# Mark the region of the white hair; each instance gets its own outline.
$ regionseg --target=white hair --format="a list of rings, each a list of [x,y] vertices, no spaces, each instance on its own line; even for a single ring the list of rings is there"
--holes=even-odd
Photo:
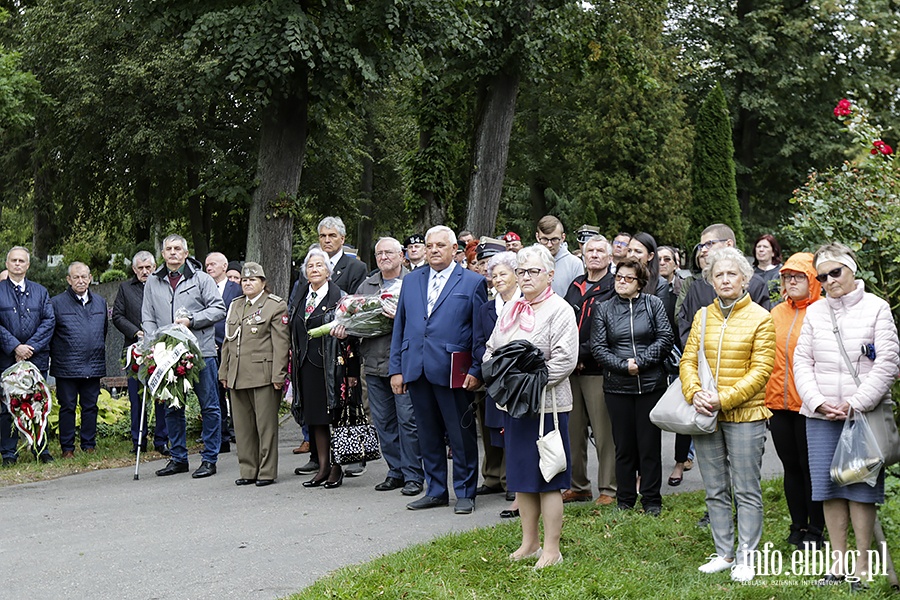
[[[331,216],[327,216],[318,223],[317,229],[317,233],[321,233],[322,228],[335,229],[342,237],[346,237],[346,228],[344,223],[340,217]]]
[[[506,252],[501,252],[489,258],[486,270],[487,278],[492,278],[494,268],[501,265],[508,267],[511,271],[515,271],[517,267],[517,258],[515,253],[510,251],[504,251]]]
[[[144,261],[149,260],[154,267],[156,263],[154,255],[148,251],[144,250],[139,250],[134,256],[132,260],[132,265],[140,261]]]
[[[612,244],[608,241],[606,237],[600,234],[595,234],[584,243],[585,250],[588,243],[599,242],[604,243],[608,255],[612,255]]]
[[[189,251],[189,247],[187,241],[183,236],[176,234],[169,234],[163,241],[163,249],[171,241],[179,241],[181,244],[183,249],[187,254]]]
[[[390,237],[381,237],[375,242],[374,248],[377,252],[377,247],[379,243],[385,242],[389,242],[393,246],[395,251],[399,252],[403,252],[403,247],[401,243],[397,239]]]
[[[538,259],[542,264],[548,273],[555,270],[555,261],[549,250],[545,246],[536,243],[530,246],[523,247],[517,254],[517,264],[521,265],[529,259],[534,258]]]
[[[713,272],[716,264],[720,262],[732,262],[740,271],[743,278],[743,289],[746,290],[753,276],[753,268],[743,254],[734,247],[725,247],[715,251],[707,257],[707,265],[703,270],[703,277],[706,282],[713,286]]]
[[[307,269],[307,264],[311,258],[316,257],[322,258],[323,261],[327,270],[329,279],[333,273],[333,269],[330,258],[326,252],[318,248],[311,248],[303,261],[302,270],[305,277]]]
[[[431,228],[426,232],[425,236],[426,244],[430,236],[437,234],[442,233],[448,236],[451,245],[459,244],[457,238],[453,230],[448,227],[442,225],[438,225]]]

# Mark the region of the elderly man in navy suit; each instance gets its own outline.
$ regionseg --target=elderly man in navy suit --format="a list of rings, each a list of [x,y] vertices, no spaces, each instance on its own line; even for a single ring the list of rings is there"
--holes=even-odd
[[[232,301],[243,294],[241,285],[228,279],[227,274],[229,267],[229,262],[223,253],[213,252],[207,255],[205,259],[205,270],[215,281],[218,291],[224,302],[227,311]],[[220,403],[221,423],[221,444],[219,452],[230,452],[230,442],[234,440],[234,430],[230,417],[231,413],[227,393],[219,382],[218,387],[218,395]],[[225,319],[215,322],[215,341],[217,353],[217,357],[221,362],[221,349],[225,335]]]
[[[389,370],[394,394],[409,392],[414,408],[427,487],[426,496],[407,505],[410,511],[448,505],[447,464],[443,439],[445,431],[452,451],[454,491],[457,499],[455,509],[456,514],[474,513],[478,465],[477,439],[472,391],[481,385],[470,367],[460,387],[455,387],[451,377],[451,364],[466,355],[471,356],[475,316],[487,297],[486,281],[482,276],[464,269],[454,261],[457,245],[455,234],[447,227],[435,226],[426,233],[426,252],[429,268],[418,269],[406,275],[398,304],[392,338]]]

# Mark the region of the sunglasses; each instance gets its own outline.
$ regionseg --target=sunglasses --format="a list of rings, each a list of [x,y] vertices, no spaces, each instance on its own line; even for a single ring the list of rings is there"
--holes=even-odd
[[[847,268],[843,265],[842,265],[826,273],[818,274],[815,279],[821,283],[825,283],[829,277],[836,279],[840,277],[843,268]]]
[[[633,276],[617,274],[614,277],[616,281],[623,281],[629,283],[635,282],[637,278]]]

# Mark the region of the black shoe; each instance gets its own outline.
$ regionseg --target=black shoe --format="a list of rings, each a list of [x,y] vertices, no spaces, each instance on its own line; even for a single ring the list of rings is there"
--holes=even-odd
[[[381,483],[376,485],[374,489],[377,491],[391,491],[403,487],[403,480],[398,478],[390,477],[389,476]]]
[[[184,462],[177,462],[173,460],[170,460],[165,467],[156,471],[156,476],[167,476],[180,473],[186,473],[189,469],[188,463]]]
[[[808,544],[811,549],[820,548],[822,547],[825,541],[823,532],[812,527],[810,527],[804,534],[801,542],[797,544],[797,548],[801,550],[805,548]]]
[[[476,490],[476,495],[485,495],[503,493],[504,491],[501,485],[493,486],[481,485]]]
[[[242,486],[251,485],[257,483],[257,479],[252,479],[240,478],[235,481],[236,486]]]
[[[708,527],[710,524],[710,519],[708,511],[703,515],[703,516],[697,523],[697,527],[704,528]]]
[[[169,449],[164,446],[156,446],[155,449],[156,452],[163,456],[171,456],[171,453]]]
[[[310,474],[319,471],[319,463],[311,460],[302,466],[294,470],[295,475]]]
[[[510,502],[514,501],[516,498],[516,494],[515,492],[507,491],[505,497],[506,500]]]
[[[54,462],[54,458],[48,453],[44,454],[39,455],[39,461],[44,464],[46,464]]]
[[[313,479],[303,482],[302,485],[304,487],[310,488],[322,486],[323,484],[327,482],[327,477],[320,479],[314,477]]]
[[[644,513],[647,515],[657,517],[661,516],[661,506],[652,505],[644,507]]]
[[[326,489],[333,489],[337,488],[341,486],[344,478],[344,472],[343,468],[340,472],[339,478],[335,481],[328,480],[322,485]]]
[[[230,443],[226,442],[224,442],[220,444],[219,454],[220,453],[230,453],[231,451]]]
[[[349,477],[357,477],[363,475],[367,470],[365,461],[361,461],[363,462],[350,464],[344,467],[343,472]]]
[[[258,487],[262,487],[274,484],[276,480],[270,479],[261,479],[256,481],[256,486]]]
[[[803,529],[792,525],[790,529],[790,533],[787,539],[787,543],[798,548],[801,548],[806,531]]]
[[[456,503],[454,510],[454,514],[472,514],[475,510],[475,498],[459,498]]]
[[[401,494],[405,496],[414,496],[418,495],[423,492],[424,488],[422,482],[412,481],[406,482],[401,491]]]
[[[17,458],[3,458],[2,461],[2,466],[6,467],[9,466],[13,466],[17,464]]]
[[[505,509],[500,512],[500,518],[506,519],[509,518],[519,518],[520,514],[518,509]]]
[[[425,496],[420,499],[407,504],[407,508],[410,510],[418,510],[427,509],[449,505],[449,500],[430,496]]]
[[[213,463],[207,461],[203,461],[198,469],[192,474],[192,478],[203,478],[211,476],[216,474],[216,465]]]

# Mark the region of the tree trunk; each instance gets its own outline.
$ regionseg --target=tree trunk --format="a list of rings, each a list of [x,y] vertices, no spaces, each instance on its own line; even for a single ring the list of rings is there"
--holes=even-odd
[[[375,133],[371,115],[368,111],[364,117],[366,126],[365,145],[367,152],[362,159],[362,171],[360,185],[359,219],[357,233],[358,258],[364,262],[370,270],[376,265],[373,256],[374,238],[374,205],[373,201],[374,183],[374,157],[376,153]]]
[[[735,126],[735,140],[737,171],[736,179],[739,203],[742,217],[746,219],[751,215],[751,200],[753,189],[753,172],[755,165],[755,153],[758,142],[758,118],[756,114],[746,108],[739,111],[738,121]]]
[[[297,195],[306,145],[308,106],[307,84],[305,78],[298,82],[298,88],[294,94],[272,106],[262,124],[256,177],[259,183],[254,192],[248,218],[247,260],[259,262],[265,270],[269,287],[275,293],[287,299],[289,291],[292,244],[293,211],[297,208]]]
[[[54,211],[54,206],[49,178],[48,174],[41,164],[37,164],[35,171],[33,189],[34,216],[33,221],[33,242],[32,255],[42,260],[46,260],[55,238],[55,228],[52,220]]]
[[[139,175],[136,180],[135,187],[135,199],[138,209],[133,217],[133,239],[135,243],[139,243],[151,240],[151,220],[143,217],[150,212],[152,183],[150,178],[144,175]]]
[[[476,124],[472,166],[469,189],[466,228],[477,237],[494,234],[508,158],[510,137],[515,111],[519,80],[518,76],[499,73],[490,77],[483,87],[476,116]]]
[[[536,223],[544,216],[548,213],[547,206],[546,190],[548,186],[546,182],[540,177],[532,177],[530,184],[530,214],[532,223]],[[523,238],[531,233],[526,231],[524,232],[518,232]]]
[[[203,197],[199,191],[200,183],[199,173],[195,165],[191,164],[186,169],[187,184],[189,189],[188,203],[189,225],[191,235],[192,255],[202,262],[209,252],[208,230],[204,229],[203,214]],[[194,162],[189,153],[188,160]]]
[[[446,208],[440,204],[433,188],[418,191],[423,202],[413,219],[413,232],[424,234],[427,229],[435,225],[444,224],[446,216]],[[427,153],[431,147],[434,121],[429,114],[419,114],[419,140],[417,153],[421,156]],[[425,85],[422,92],[422,106],[428,106],[429,87]],[[418,165],[413,168],[422,168]]]

